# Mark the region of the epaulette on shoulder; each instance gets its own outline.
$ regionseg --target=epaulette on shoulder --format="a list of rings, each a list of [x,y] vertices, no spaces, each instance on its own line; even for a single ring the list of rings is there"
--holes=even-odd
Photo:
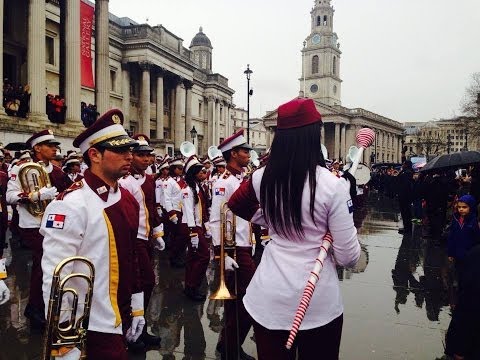
[[[223,179],[227,179],[231,174],[228,170],[226,170],[223,175],[222,178]]]
[[[56,200],[63,200],[66,195],[74,191],[82,188],[83,187],[83,183],[82,181],[78,181],[76,182],[75,182],[68,188],[59,194],[57,195]]]

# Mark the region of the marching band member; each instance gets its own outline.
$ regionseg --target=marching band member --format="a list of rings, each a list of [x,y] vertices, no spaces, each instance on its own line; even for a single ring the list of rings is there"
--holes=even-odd
[[[32,191],[28,193],[22,187],[19,175],[19,171],[21,167],[20,162],[11,169],[7,192],[7,202],[13,205],[17,205],[17,210],[19,214],[19,229],[22,240],[32,251],[32,264],[30,284],[30,293],[29,302],[25,310],[25,316],[30,319],[30,325],[34,328],[43,328],[45,321],[44,306],[42,292],[42,273],[41,262],[43,251],[42,247],[43,237],[39,232],[41,216],[32,215],[28,210],[28,204],[33,202],[42,201],[49,201],[55,198],[58,192],[64,191],[70,183],[68,178],[59,167],[54,166],[50,161],[55,157],[59,141],[56,140],[51,130],[44,130],[35,134],[28,139],[26,143],[28,148],[32,150],[32,160],[35,162],[42,162],[49,176],[51,187],[44,186],[37,191]]]
[[[212,163],[208,157],[208,156],[203,160],[203,164],[206,170],[206,179],[209,180],[212,174],[213,169],[212,168]]]
[[[117,180],[128,173],[132,160],[131,148],[138,144],[130,138],[123,127],[123,115],[120,110],[113,109],[107,112],[75,139],[73,144],[81,149],[86,163],[89,168],[85,171],[83,180],[75,183],[48,205],[39,230],[44,237],[44,254],[42,259],[43,277],[43,296],[47,304],[50,296],[53,270],[60,261],[71,256],[83,256],[91,260],[95,268],[95,280],[92,297],[90,318],[87,334],[87,351],[89,360],[127,360],[126,340],[134,342],[142,334],[144,323],[143,294],[140,290],[139,285],[135,245],[139,224],[139,206],[131,194],[120,186]],[[76,262],[67,269],[73,272],[81,272],[83,264]],[[65,355],[73,359],[80,351],[74,347]],[[86,284],[79,282],[79,289]]]
[[[161,217],[164,224],[164,232],[167,233],[167,229],[165,225],[168,224],[168,218],[166,217],[165,204],[165,199],[164,190],[166,186],[166,182],[169,176],[169,162],[170,158],[167,154],[159,166],[158,171],[158,176],[155,181],[156,185],[156,195],[157,211]]]
[[[182,225],[181,219],[182,213],[181,207],[182,201],[182,189],[187,185],[182,177],[184,164],[182,159],[172,159],[169,163],[169,168],[170,176],[167,180],[164,190],[165,202],[165,208],[170,225],[170,241],[169,245],[170,251],[169,257],[171,266],[180,268],[185,266],[184,255],[189,237],[188,228],[186,225]]]
[[[225,270],[235,270],[236,274],[233,277],[232,271],[228,271],[226,283],[230,292],[235,293],[238,299],[225,301],[225,312],[226,322],[216,349],[222,354],[222,358],[235,359],[240,352],[240,359],[254,359],[245,353],[241,347],[252,325],[252,320],[244,308],[242,300],[248,285],[255,271],[255,265],[252,258],[252,246],[250,232],[250,224],[241,218],[237,218],[236,227],[236,262],[229,256],[225,257]],[[240,186],[243,179],[243,168],[249,164],[251,147],[246,141],[243,128],[221,143],[218,147],[227,163],[226,172],[214,183],[212,191],[212,200],[210,222],[210,230],[212,234],[212,240],[217,256],[219,252],[221,236],[220,231],[220,216],[222,206]],[[235,277],[237,283],[235,287]]]
[[[226,162],[222,156],[218,156],[212,160],[213,164],[215,168],[214,173],[212,171],[212,176],[210,177],[210,181],[212,184],[222,176],[225,171],[226,167]]]
[[[3,254],[6,242],[6,232],[8,225],[8,213],[6,199],[6,194],[8,179],[7,173],[0,169],[0,305],[1,305],[8,301],[10,297],[10,291],[3,280],[7,277],[6,264],[6,260],[3,256]],[[3,157],[3,152],[0,151],[0,152]]]
[[[335,175],[335,176],[339,178],[342,177],[343,173],[340,169],[340,162],[336,160],[332,163],[332,166],[331,173]]]
[[[65,170],[64,170],[70,180],[73,182],[82,181],[80,180],[84,178],[81,174],[81,164],[77,154],[75,152],[71,152],[67,157],[67,158],[64,165],[65,166]]]
[[[154,247],[164,251],[165,245],[163,238],[163,225],[156,209],[155,192],[155,181],[152,175],[147,174],[145,170],[149,167],[150,157],[150,153],[154,150],[149,144],[149,138],[145,135],[139,134],[132,137],[139,144],[133,150],[133,158],[129,174],[119,180],[119,184],[133,195],[137,201],[140,207],[139,220],[136,248],[141,282],[141,286],[144,296],[144,309],[147,309],[152,292],[155,285],[155,275],[153,269],[153,263],[152,254],[153,248],[149,241],[151,238]],[[160,345],[160,338],[149,334],[145,324],[143,333],[136,343],[129,346],[138,350],[148,346],[156,346]]]
[[[204,301],[207,295],[200,291],[200,286],[207,270],[210,258],[209,245],[204,235],[204,221],[208,220],[206,206],[207,199],[204,191],[200,185],[206,176],[206,172],[202,164],[194,154],[185,162],[185,179],[187,186],[182,191],[182,197],[183,211],[182,222],[188,225],[190,241],[187,245],[187,250],[185,274],[185,288],[184,292],[186,296],[195,301]]]
[[[249,182],[244,183],[227,203],[234,213],[241,217],[269,228],[271,240],[264,252],[262,260],[251,282],[243,299],[244,306],[254,321],[254,328],[259,360],[270,359],[325,359],[329,360],[338,359],[343,319],[343,308],[335,264],[352,267],[360,257],[360,247],[353,222],[353,207],[344,180],[332,176],[326,168],[320,147],[321,119],[313,100],[298,98],[278,107],[277,128],[271,149],[270,158],[266,166],[256,171]],[[301,295],[319,252],[323,237],[329,229],[333,238],[333,255],[328,256],[323,265],[323,271],[292,350],[287,350],[285,346]]]

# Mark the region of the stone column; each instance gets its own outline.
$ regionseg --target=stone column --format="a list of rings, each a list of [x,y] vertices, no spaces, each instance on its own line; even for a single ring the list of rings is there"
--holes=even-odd
[[[3,27],[4,7],[4,0],[0,0],[0,55],[1,53],[0,60],[0,79],[4,79],[3,72]],[[0,104],[0,115],[6,115],[5,110],[3,106],[3,100]],[[3,98],[3,89],[2,91],[2,100]]]
[[[209,96],[208,99],[207,123],[207,131],[208,135],[207,142],[207,147],[214,145],[214,128],[215,104],[215,100],[213,96]]]
[[[28,80],[31,88],[30,109],[30,113],[32,117],[42,118],[46,118],[45,110],[46,106],[46,80],[45,57],[45,25],[46,21],[45,4],[45,0],[30,0],[29,5],[28,41]],[[1,40],[3,43],[3,36]]]
[[[109,58],[109,0],[96,0],[95,5],[95,102],[97,107],[97,111],[101,114],[105,113],[110,107],[110,88],[109,81],[110,77]]]
[[[216,137],[216,147],[219,143],[220,139],[221,117],[221,104],[219,99],[216,104],[216,115],[215,117],[216,121],[216,125],[215,129],[216,133],[215,139]]]
[[[81,86],[80,44],[80,0],[71,0],[66,2],[66,45],[65,43],[66,49],[65,53],[66,57],[65,82],[65,86],[66,120],[67,122],[76,121],[80,121],[81,117],[81,106],[80,102]]]
[[[142,84],[140,98],[140,132],[150,137],[150,119],[151,115],[150,106],[150,72],[151,64],[147,62],[141,62],[139,64],[142,71]]]
[[[341,146],[340,155],[342,158],[344,163],[345,163],[346,153],[346,128],[347,124],[341,124]]]
[[[338,160],[340,155],[340,125],[339,123],[335,123],[334,145],[334,156],[335,160]]]
[[[184,138],[187,139],[191,140],[190,133],[190,132],[192,128],[192,91],[193,83],[190,81],[185,80],[187,81],[184,81],[185,91],[185,121]]]
[[[130,75],[129,70],[130,72],[130,67],[129,63],[121,63],[122,73],[122,96],[123,94],[122,103],[122,110],[124,117],[124,126],[128,131],[130,128]]]
[[[401,152],[402,152],[401,139],[402,139],[401,136],[398,136],[397,141],[397,152],[396,150],[397,156],[397,162],[401,162],[401,155],[402,157]]]
[[[183,141],[185,141],[185,122],[182,118],[182,94],[184,90],[181,81],[176,88],[176,93],[175,116],[175,126],[174,124],[175,132],[175,148],[178,149]]]
[[[163,70],[159,69],[157,72],[156,87],[157,94],[156,99],[156,121],[157,133],[156,140],[164,139],[164,85]]]

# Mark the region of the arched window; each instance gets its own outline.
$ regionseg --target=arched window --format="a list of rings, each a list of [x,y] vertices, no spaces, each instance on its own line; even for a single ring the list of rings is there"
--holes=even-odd
[[[321,24],[321,16],[317,16],[317,26],[320,26]]]
[[[333,74],[336,75],[337,73],[337,59],[335,55],[333,58]]]
[[[312,74],[314,74],[318,73],[319,69],[319,58],[316,54],[312,59]]]
[[[328,22],[328,18],[326,14],[323,19],[323,25],[326,26],[327,26]]]

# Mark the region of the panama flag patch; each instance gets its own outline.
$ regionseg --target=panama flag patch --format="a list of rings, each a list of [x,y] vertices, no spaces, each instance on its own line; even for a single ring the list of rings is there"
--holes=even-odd
[[[225,188],[215,188],[215,195],[220,196],[224,196],[225,194]]]
[[[64,228],[64,224],[66,216],[61,214],[50,214],[47,216],[46,227],[47,228],[63,229]]]

